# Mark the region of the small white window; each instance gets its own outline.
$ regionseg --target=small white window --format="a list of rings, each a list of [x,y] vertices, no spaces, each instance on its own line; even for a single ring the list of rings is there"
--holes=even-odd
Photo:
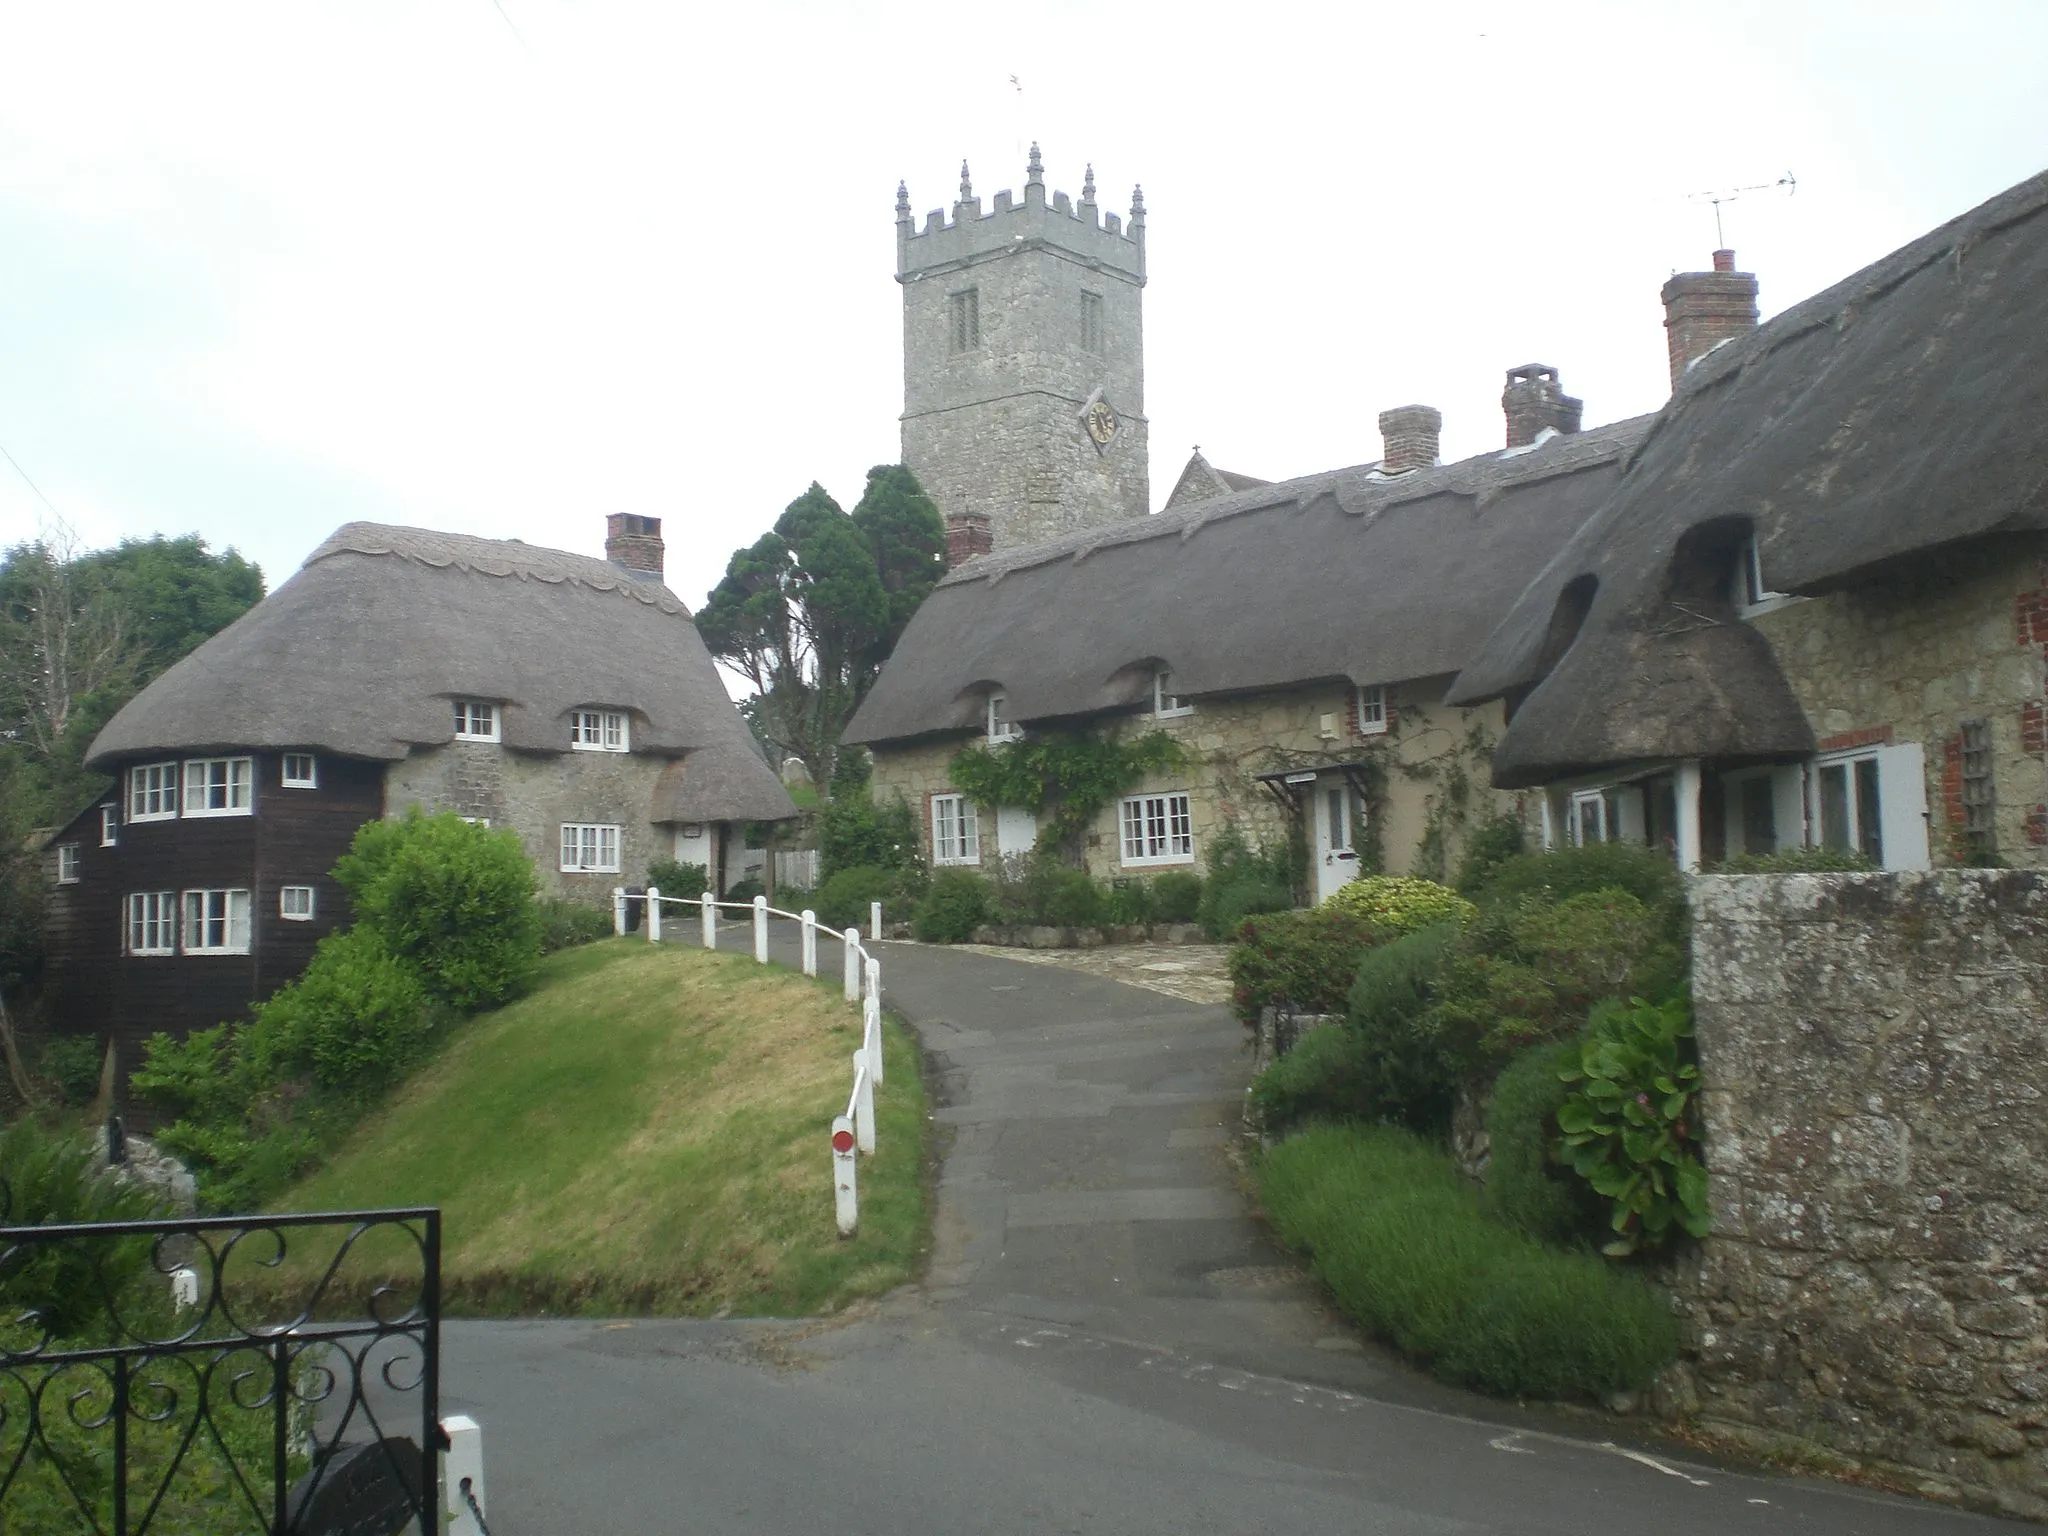
[[[1189,795],[1177,794],[1126,797],[1121,805],[1122,861],[1125,865],[1181,863],[1193,862],[1194,854]]]
[[[617,873],[620,869],[620,827],[616,825],[588,824],[562,824],[560,836],[560,869],[564,872]]]
[[[117,805],[107,804],[100,807],[100,841],[102,847],[116,846],[118,840],[119,812]]]
[[[171,891],[131,893],[126,900],[126,951],[134,955],[168,955],[175,952],[176,930],[176,893]]]
[[[475,700],[457,699],[453,703],[455,739],[462,740],[497,742],[500,738],[499,708],[493,703]]]
[[[1357,708],[1358,730],[1360,735],[1384,734],[1387,729],[1387,718],[1385,688],[1382,684],[1360,686],[1357,691]]]
[[[1752,617],[1784,606],[1797,600],[1793,595],[1772,591],[1765,583],[1758,540],[1752,536],[1744,541],[1738,552],[1733,582],[1733,598],[1739,613],[1745,617]]]
[[[1571,836],[1574,846],[1586,846],[1607,842],[1611,838],[1609,791],[1603,788],[1575,791],[1571,797]]]
[[[1174,693],[1172,689],[1172,673],[1168,670],[1162,669],[1155,674],[1154,693],[1154,716],[1160,718],[1165,718],[1189,715],[1194,711],[1191,702]]]
[[[314,887],[307,885],[288,885],[280,888],[280,917],[292,921],[309,921],[314,917],[315,909]]]
[[[252,813],[253,760],[249,758],[220,758],[187,761],[184,765],[184,795],[183,814],[187,817],[244,815]]]
[[[479,826],[488,830],[492,825],[490,817],[464,815],[458,818],[464,823]]]
[[[1006,742],[1021,738],[1023,732],[1007,718],[1007,698],[1003,693],[992,693],[988,696],[986,712],[986,728],[988,740],[993,743]]]
[[[979,864],[978,809],[965,797],[957,794],[935,795],[932,800],[932,831],[933,863],[943,865],[972,865]]]
[[[629,751],[628,715],[620,711],[576,710],[572,712],[572,745],[576,750],[623,752]]]
[[[317,763],[314,754],[298,753],[287,753],[282,755],[281,785],[285,788],[317,788]]]
[[[129,770],[129,820],[133,822],[171,819],[177,816],[178,763],[173,762],[139,765]]]
[[[59,884],[69,884],[78,883],[80,876],[80,846],[74,842],[57,846],[57,880]]]
[[[229,889],[186,890],[183,894],[184,906],[183,950],[188,954],[247,954],[250,946],[250,894],[247,890]]]

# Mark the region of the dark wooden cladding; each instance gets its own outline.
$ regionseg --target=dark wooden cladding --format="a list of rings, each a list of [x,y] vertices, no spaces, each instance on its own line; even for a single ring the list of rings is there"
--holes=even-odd
[[[49,913],[49,1014],[56,1029],[115,1041],[123,1075],[141,1062],[143,1042],[160,1030],[178,1038],[217,1023],[245,1018],[251,1006],[303,971],[319,939],[349,921],[348,898],[330,873],[362,824],[382,814],[383,765],[318,755],[316,788],[285,788],[279,753],[250,753],[254,760],[252,814],[128,822],[125,765],[114,789],[90,806],[54,841],[78,845],[79,881],[52,886]],[[251,892],[250,954],[133,956],[126,953],[125,899],[131,892],[242,889]],[[280,915],[280,888],[306,884],[315,890],[313,920],[287,920]],[[114,847],[101,845],[101,805],[118,806],[121,818]],[[57,853],[48,854],[54,880]]]

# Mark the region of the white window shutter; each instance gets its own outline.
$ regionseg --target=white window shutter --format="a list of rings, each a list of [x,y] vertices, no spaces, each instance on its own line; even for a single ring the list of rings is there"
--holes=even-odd
[[[963,796],[959,803],[962,857],[968,862],[978,862],[979,857],[978,834],[978,811],[976,806]]]
[[[1775,845],[1777,850],[1793,849],[1815,840],[1809,837],[1806,822],[1805,800],[1807,779],[1806,764],[1792,764],[1774,769],[1771,776],[1774,816]]]
[[[1926,786],[1923,749],[1921,743],[1904,743],[1878,748],[1880,831],[1885,868],[1923,871],[1931,867],[1928,831]]]

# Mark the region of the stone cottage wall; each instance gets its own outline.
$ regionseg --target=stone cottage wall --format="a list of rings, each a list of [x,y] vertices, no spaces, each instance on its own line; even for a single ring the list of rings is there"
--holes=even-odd
[[[1693,1414],[1704,1430],[1766,1449],[1797,1441],[1922,1487],[2034,1518],[2048,1516],[2048,1033],[2048,877],[2032,871],[1958,871],[1873,875],[1698,877],[1692,881],[1694,976],[1714,1233],[1674,1278],[1688,1333],[1689,1362],[1665,1384],[1666,1407]]]

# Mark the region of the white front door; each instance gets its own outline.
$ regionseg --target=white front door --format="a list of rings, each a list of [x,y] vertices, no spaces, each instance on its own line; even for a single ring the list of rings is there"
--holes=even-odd
[[[1347,779],[1340,775],[1320,775],[1313,787],[1313,860],[1317,900],[1322,901],[1356,876],[1359,867],[1355,847],[1357,811],[1354,793]]]
[[[1038,832],[1035,816],[1026,807],[1002,806],[996,810],[997,852],[1006,858],[1030,853],[1035,844]]]

